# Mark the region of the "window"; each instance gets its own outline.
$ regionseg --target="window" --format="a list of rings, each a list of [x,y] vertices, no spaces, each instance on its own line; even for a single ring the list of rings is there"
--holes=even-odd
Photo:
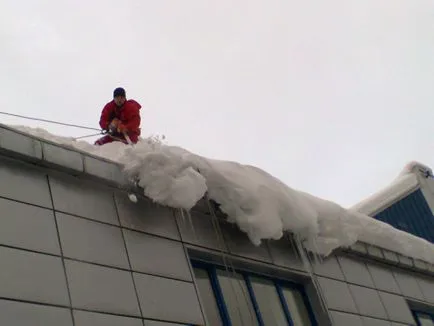
[[[267,279],[263,279],[258,277],[249,277],[257,303],[259,311],[261,315],[264,325],[288,325],[287,319],[285,315],[284,308],[282,304],[280,299],[279,294],[273,281]]]
[[[204,308],[206,317],[210,326],[236,326],[240,325],[259,326],[317,326],[304,292],[300,286],[292,283],[241,271],[228,270],[222,267],[200,262],[193,262],[195,276],[198,289]]]
[[[416,320],[418,326],[434,326],[434,314],[429,314],[424,312],[414,311],[413,310],[413,314]]]
[[[247,325],[258,326],[258,322],[256,317],[256,313],[251,300],[250,299],[248,289],[243,277],[241,274],[234,272],[228,272],[225,270],[217,269],[217,275],[218,283],[221,288],[226,307],[228,312],[229,318],[234,325]]]
[[[220,317],[219,310],[218,306],[213,293],[212,285],[210,279],[206,270],[200,269],[195,269],[195,276],[198,289],[201,295],[202,300],[206,310],[206,314],[208,319],[208,321],[211,325],[222,326],[222,321]]]

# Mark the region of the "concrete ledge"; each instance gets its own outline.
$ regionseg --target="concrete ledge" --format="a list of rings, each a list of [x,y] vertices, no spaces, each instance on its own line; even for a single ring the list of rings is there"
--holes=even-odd
[[[380,248],[379,247],[367,244],[367,248],[368,254],[374,257],[381,258],[379,259],[384,259],[383,250]]]
[[[409,257],[408,257],[398,254],[399,264],[408,267],[414,267],[413,259]]]
[[[421,269],[419,270],[429,271],[429,267],[427,262],[426,264],[424,261],[417,259],[415,261],[414,259],[414,264],[416,268]]]
[[[416,259],[402,255],[401,254],[384,249],[364,243],[358,242],[348,248],[343,250],[343,251],[356,256],[378,261],[386,264],[395,266],[395,268],[402,268],[402,269],[420,272],[426,274],[434,274],[434,265],[419,259]],[[365,247],[368,250],[364,250]]]
[[[42,149],[41,142],[33,138],[6,128],[0,127],[0,149],[31,157],[31,158],[42,159]]]
[[[113,184],[130,189],[136,189],[136,186],[126,180],[122,173],[120,165],[116,163],[90,154],[83,151],[36,136],[17,130],[5,125],[0,124],[0,152],[9,157],[22,160],[42,167],[69,173],[73,175],[83,174],[95,179]]]
[[[397,254],[394,252],[386,250],[383,250],[384,258],[389,262],[393,264],[397,264],[399,263],[399,259]]]
[[[368,253],[367,249],[365,244],[360,242],[356,242],[356,243],[351,246],[350,245],[350,250],[357,252],[361,254],[367,255]]]
[[[69,150],[65,148],[47,143],[42,143],[43,157],[45,161],[64,167],[81,172],[85,171],[84,170],[83,159],[81,154],[72,150]]]
[[[126,180],[122,174],[121,167],[117,164],[102,160],[97,159],[89,156],[84,155],[84,172],[97,177],[103,179],[119,184],[125,184]]]

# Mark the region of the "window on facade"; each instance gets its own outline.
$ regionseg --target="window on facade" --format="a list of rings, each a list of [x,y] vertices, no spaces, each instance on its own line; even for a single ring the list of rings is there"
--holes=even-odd
[[[311,325],[310,319],[309,317],[309,313],[304,302],[303,297],[299,291],[289,288],[282,288],[282,291],[289,310],[291,313],[291,317],[294,325]]]
[[[220,315],[219,310],[210,279],[207,270],[203,269],[195,268],[194,271],[197,285],[204,307],[205,311],[208,321],[211,325],[222,326],[223,324]]]
[[[258,325],[256,314],[245,282],[243,276],[237,273],[219,269],[217,270],[218,282],[223,292],[223,296],[230,319],[233,325],[251,325],[253,326]]]
[[[212,265],[201,263],[193,263],[197,285],[208,321],[211,326],[236,326],[240,325],[259,326],[284,326],[288,325],[301,326],[311,326],[316,325],[304,298],[303,290],[294,284],[245,272],[228,270]]]
[[[419,312],[414,312],[414,315],[416,320],[418,324],[418,326],[434,326],[434,315],[430,315],[425,313]]]
[[[284,312],[284,309],[274,283],[270,280],[256,277],[250,277],[250,279],[254,293],[262,319],[265,325],[274,325],[278,326],[283,325],[288,325],[288,322]]]

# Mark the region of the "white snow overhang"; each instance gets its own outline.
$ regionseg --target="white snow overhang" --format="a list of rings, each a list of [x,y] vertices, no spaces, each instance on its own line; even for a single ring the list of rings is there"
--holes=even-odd
[[[375,193],[369,197],[362,201],[351,207],[350,206],[350,210],[356,211],[370,216],[374,216],[410,194],[420,188],[420,185],[417,174],[414,173],[402,174],[395,182],[394,182],[385,188],[380,191]]]
[[[420,180],[422,178],[432,177],[433,173],[432,169],[422,163],[415,161],[411,161],[406,165],[396,179],[388,186],[349,208],[350,210],[359,212],[370,216],[374,216],[422,187]]]
[[[79,149],[64,145],[0,124],[0,156],[17,158],[23,161],[47,168],[64,171],[72,175],[95,179],[120,189],[136,191],[140,190],[135,184],[131,185],[122,173],[122,168],[119,163],[96,156],[90,154]],[[410,193],[408,185],[414,185],[414,178],[400,178],[396,183],[402,185],[397,190],[405,189]],[[399,248],[384,246],[384,248],[390,251],[407,254],[406,246],[402,246]],[[425,260],[420,254],[416,255],[410,254],[410,257],[421,259],[427,262],[432,262],[432,259]],[[424,244],[418,252],[423,252],[428,247]],[[373,244],[383,248],[380,244],[377,244],[371,241],[365,241]],[[385,197],[383,201],[390,202],[390,197]],[[400,183],[405,183],[405,179],[409,183],[405,187]],[[415,237],[409,234],[409,239],[413,241]],[[416,177],[418,176],[414,174],[407,174]],[[430,264],[430,269],[434,265]]]

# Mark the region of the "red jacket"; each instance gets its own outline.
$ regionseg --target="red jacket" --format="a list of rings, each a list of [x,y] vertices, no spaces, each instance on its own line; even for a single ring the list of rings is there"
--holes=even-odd
[[[119,109],[113,100],[105,105],[102,111],[100,121],[100,125],[103,130],[107,130],[110,123],[114,118],[118,118],[125,127],[127,128],[129,136],[131,137],[132,141],[136,140],[140,134],[140,125],[141,119],[139,110],[141,109],[141,105],[134,100],[128,99]]]

